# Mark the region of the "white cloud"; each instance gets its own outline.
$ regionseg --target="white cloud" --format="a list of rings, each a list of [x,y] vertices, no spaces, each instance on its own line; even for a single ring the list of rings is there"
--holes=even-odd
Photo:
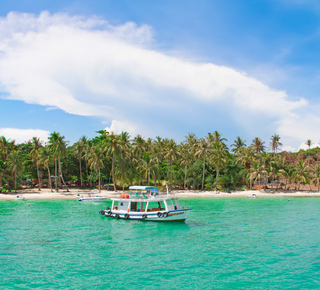
[[[6,98],[61,109],[68,113],[87,116],[98,116],[106,120],[113,121],[110,128],[138,132],[144,132],[169,135],[184,126],[184,135],[191,130],[189,126],[207,126],[207,132],[215,130],[214,123],[234,122],[230,127],[238,126],[256,135],[263,127],[265,136],[269,136],[276,131],[282,135],[284,140],[296,142],[305,136],[301,133],[308,127],[310,122],[316,120],[315,126],[320,125],[320,120],[313,118],[301,123],[297,109],[304,108],[308,109],[308,103],[305,99],[291,100],[284,91],[276,91],[261,82],[234,69],[209,63],[197,63],[163,53],[153,48],[152,28],[146,25],[139,26],[131,22],[118,26],[112,26],[105,20],[95,17],[88,18],[44,12],[37,16],[12,12],[0,20],[0,88],[9,94]],[[219,114],[223,116],[223,120],[217,118]],[[298,131],[291,130],[300,126]]]
[[[304,143],[303,143],[299,146],[298,151],[301,149],[305,150],[309,149],[309,147],[306,143],[305,141]],[[318,143],[312,143],[310,147],[310,149],[311,149],[315,148],[320,147],[320,144]]]
[[[296,149],[293,147],[289,145],[287,146],[283,146],[281,149],[281,151],[292,152],[296,152]]]
[[[131,136],[135,136],[137,134],[142,132],[138,132],[136,127],[131,123],[124,121],[122,121],[112,120],[111,126],[110,127],[106,127],[105,130],[109,132],[113,132],[117,134],[119,134],[122,132],[128,132]]]
[[[41,141],[46,142],[48,141],[48,138],[51,132],[47,131],[38,129],[27,129],[7,128],[0,128],[0,136],[5,136],[7,140],[8,139],[15,140],[15,143],[18,144],[26,142],[30,140],[34,137],[38,137]]]

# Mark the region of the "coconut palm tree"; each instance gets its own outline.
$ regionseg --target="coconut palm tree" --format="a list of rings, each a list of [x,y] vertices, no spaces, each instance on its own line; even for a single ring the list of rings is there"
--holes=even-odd
[[[309,147],[308,154],[308,167],[310,164],[310,148],[312,144],[312,142],[309,138],[309,140],[307,140],[305,144]]]
[[[254,180],[254,182],[255,184],[258,180],[259,182],[259,187],[261,184],[261,178],[265,177],[267,173],[267,170],[266,170],[262,160],[260,159],[261,160],[254,161],[253,164],[251,172],[250,171],[249,176],[250,180]]]
[[[98,173],[98,184],[99,194],[101,191],[101,168],[105,167],[104,166],[103,161],[104,155],[105,153],[103,148],[98,144],[91,148],[88,154],[88,162],[91,169]]]
[[[216,190],[217,192],[218,182],[219,172],[222,167],[226,165],[228,158],[228,152],[226,147],[224,143],[222,142],[215,142],[211,151],[212,151],[212,154],[210,155],[210,159],[213,165],[215,166],[216,170]]]
[[[231,149],[231,150],[234,154],[238,154],[240,152],[241,148],[245,147],[246,145],[246,141],[242,139],[242,138],[238,136],[234,141],[234,142],[231,146],[235,148]]]
[[[248,146],[250,147],[242,147],[239,152],[237,157],[236,160],[237,163],[242,163],[245,168],[246,169],[250,172],[252,171],[252,167],[254,160],[255,162],[254,150],[252,146]],[[250,191],[252,188],[252,180],[250,177]]]
[[[35,162],[36,163],[37,175],[39,182],[39,191],[41,191],[41,178],[38,164],[39,164],[41,148],[42,148],[42,143],[40,140],[40,138],[35,137],[34,136],[30,142],[31,148],[31,150],[29,154],[30,156]]]
[[[169,139],[167,143],[165,149],[165,153],[164,157],[168,159],[170,163],[170,187],[172,188],[173,183],[172,179],[173,180],[172,176],[173,172],[173,162],[178,156],[177,146],[176,142],[172,139]]]
[[[320,167],[319,165],[315,165],[315,167],[314,167],[312,172],[313,174],[313,183],[318,186],[318,191],[320,191]]]
[[[210,148],[210,144],[207,140],[206,138],[201,138],[199,143],[194,145],[196,146],[195,154],[195,157],[204,159],[203,160],[203,172],[202,181],[202,185],[201,189],[204,190],[205,171],[206,155],[208,151]]]
[[[84,149],[84,143],[80,140],[74,144],[74,153],[77,157],[79,162],[79,170],[80,184],[81,188],[83,186],[82,171],[82,166],[81,161],[83,157]]]
[[[254,152],[259,153],[263,152],[264,150],[265,152],[265,147],[264,143],[266,143],[262,141],[261,138],[256,137],[254,140],[253,138],[252,145]]]
[[[47,168],[48,174],[49,184],[51,192],[53,192],[52,185],[51,175],[50,170],[50,165],[51,165],[53,160],[51,156],[49,147],[47,146],[43,147],[41,147],[39,163],[39,165],[42,165],[46,170]]]
[[[300,187],[301,183],[305,183],[304,184],[308,182],[309,174],[309,166],[305,166],[303,161],[299,161],[296,167],[296,176],[299,181],[299,185],[298,190],[300,190]]]
[[[67,155],[67,151],[66,147],[67,143],[64,139],[65,137],[54,131],[50,136],[49,139],[49,146],[51,150],[51,154],[52,154],[55,160],[55,183],[56,191],[58,191],[58,182],[61,183],[61,179],[67,190],[68,191],[69,191],[63,177],[61,165],[61,157],[63,157]]]
[[[6,171],[5,168],[7,158],[10,153],[13,149],[15,145],[15,141],[13,140],[12,142],[10,139],[6,139],[4,136],[0,136],[0,157],[2,160],[3,164],[4,165],[0,167],[0,187],[2,187],[2,180]]]
[[[273,134],[275,135],[272,135],[270,139],[271,139],[270,145],[274,154],[274,156],[277,152],[278,147],[282,146],[282,143],[280,141],[281,137],[277,134]]]
[[[115,172],[115,163],[116,157],[120,154],[122,146],[123,146],[121,141],[120,136],[113,132],[111,132],[107,137],[107,138],[104,145],[106,152],[106,154],[112,158],[112,171],[111,169],[113,184],[115,192],[116,191]]]
[[[21,155],[16,151],[14,150],[8,155],[7,160],[8,168],[13,175],[14,177],[14,181],[15,191],[16,193],[17,185],[17,175],[19,175],[23,170],[23,163],[21,159]]]

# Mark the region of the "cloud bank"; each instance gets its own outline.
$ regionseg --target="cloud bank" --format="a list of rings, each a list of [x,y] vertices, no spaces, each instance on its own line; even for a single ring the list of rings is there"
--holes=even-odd
[[[6,98],[60,109],[71,114],[86,116],[96,116],[110,123],[113,130],[126,130],[151,136],[160,135],[171,137],[184,135],[199,128],[206,133],[217,129],[222,130],[227,128],[233,132],[234,136],[245,134],[267,138],[276,132],[282,135],[284,145],[299,144],[305,139],[316,138],[315,128],[319,126],[320,120],[316,115],[309,112],[309,105],[306,99],[292,99],[283,91],[274,90],[261,82],[235,69],[210,63],[199,63],[162,52],[156,48],[152,28],[147,25],[138,26],[131,22],[114,27],[101,18],[72,16],[66,14],[51,14],[44,12],[37,16],[12,12],[0,20],[0,90],[7,93]]]
[[[48,141],[48,138],[51,132],[47,131],[38,129],[26,129],[6,128],[0,128],[0,136],[4,136],[8,139],[15,140],[15,144],[20,144],[26,142],[30,140],[34,137],[38,137],[43,143]]]

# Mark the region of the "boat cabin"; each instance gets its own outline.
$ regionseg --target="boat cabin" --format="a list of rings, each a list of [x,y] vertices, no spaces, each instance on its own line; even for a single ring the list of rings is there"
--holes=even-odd
[[[134,212],[150,212],[167,211],[178,210],[180,209],[180,205],[178,199],[174,198],[165,199],[161,198],[152,200],[153,199],[141,200],[130,200],[122,198],[118,199],[114,198],[113,200],[112,198],[112,205],[111,210],[119,211]]]

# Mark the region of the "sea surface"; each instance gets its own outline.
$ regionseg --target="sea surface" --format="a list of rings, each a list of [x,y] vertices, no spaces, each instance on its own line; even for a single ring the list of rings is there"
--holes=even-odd
[[[128,220],[117,220],[99,215],[99,211],[111,202],[82,203],[75,200],[25,201],[0,201],[0,289],[201,289],[320,289],[320,198],[278,198],[217,198],[181,199],[180,204],[187,204],[192,210],[186,222],[162,223]]]

